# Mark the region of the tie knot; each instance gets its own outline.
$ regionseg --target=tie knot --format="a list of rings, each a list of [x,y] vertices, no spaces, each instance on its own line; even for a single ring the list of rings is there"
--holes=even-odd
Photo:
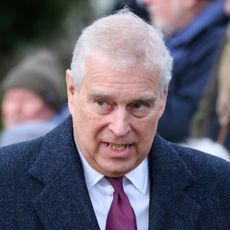
[[[122,182],[122,178],[124,177],[106,177],[106,178],[110,183],[113,187],[115,192],[119,193],[123,193],[124,192]]]

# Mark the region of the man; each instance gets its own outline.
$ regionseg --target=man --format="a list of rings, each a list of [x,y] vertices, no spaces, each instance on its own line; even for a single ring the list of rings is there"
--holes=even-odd
[[[156,134],[157,124],[164,110],[171,73],[172,61],[159,31],[128,11],[124,11],[98,20],[84,30],[75,46],[71,67],[66,73],[68,100],[71,118],[45,136],[34,141],[3,148],[0,154],[0,226],[4,229],[107,229],[138,229],[142,230],[153,229],[229,229],[230,225],[229,215],[230,167],[229,163],[205,154],[169,143]]]
[[[227,26],[228,19],[223,10],[223,0],[142,0],[148,6],[149,12],[155,24],[161,28],[166,36],[166,45],[169,49],[174,59],[173,73],[165,112],[159,124],[158,131],[163,137],[170,141],[177,142],[184,142],[188,137],[192,118],[196,110],[204,89],[212,74],[212,67],[215,62],[216,53],[219,48],[219,44],[223,37]]]

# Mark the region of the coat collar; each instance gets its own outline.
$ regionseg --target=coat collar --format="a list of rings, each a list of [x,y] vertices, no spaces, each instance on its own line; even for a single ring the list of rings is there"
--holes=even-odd
[[[30,169],[30,174],[44,185],[44,188],[38,196],[34,199],[33,204],[35,209],[43,224],[49,229],[99,229],[95,214],[88,194],[82,167],[75,145],[73,135],[71,117],[64,124],[58,127],[47,135],[42,144],[39,155],[35,163]],[[189,192],[195,183],[195,179],[180,157],[170,144],[158,136],[156,136],[153,147],[149,155],[150,181],[151,188],[150,195],[149,229],[157,229],[161,228],[170,229],[175,225],[175,229],[194,229],[197,220],[201,209],[197,203],[189,196]]]
[[[155,138],[152,150],[149,156],[150,160],[150,185],[151,183],[150,193],[149,230],[160,229],[187,229],[185,230],[194,229],[200,214],[201,208],[197,202],[192,197],[193,192],[197,193],[196,186],[197,186],[196,179],[177,152],[173,148],[171,143],[169,143],[157,135]]]
[[[49,133],[44,140],[40,150],[39,156],[34,164],[30,169],[30,174],[44,185],[44,188],[38,196],[33,201],[33,205],[43,225],[48,229],[99,229],[99,228],[87,190],[86,184],[84,178],[82,167],[74,142],[72,128],[72,121],[69,117],[65,123]]]

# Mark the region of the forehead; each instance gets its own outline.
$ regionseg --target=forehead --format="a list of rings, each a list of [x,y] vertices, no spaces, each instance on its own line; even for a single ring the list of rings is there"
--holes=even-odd
[[[32,90],[27,88],[21,87],[12,87],[14,88],[7,89],[4,94],[5,98],[7,96],[31,96],[40,98],[40,96]]]
[[[113,62],[113,59],[103,57],[99,58],[95,58],[91,56],[86,59],[85,64],[85,71],[83,80],[82,84],[92,90],[99,91],[104,88],[109,89],[111,92],[115,90],[120,90],[120,93],[124,92],[126,93],[134,91],[139,92],[143,92],[147,91],[152,92],[158,92],[160,87],[160,73],[158,69],[154,71],[148,71],[140,65],[132,66],[122,66],[124,67],[117,66],[116,68]]]

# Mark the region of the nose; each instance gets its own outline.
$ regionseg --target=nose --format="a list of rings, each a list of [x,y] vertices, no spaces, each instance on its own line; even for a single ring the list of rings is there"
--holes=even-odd
[[[117,109],[117,110],[112,112],[114,113],[112,114],[110,119],[111,119],[109,123],[109,127],[110,131],[114,133],[117,137],[121,137],[125,136],[129,133],[131,129],[130,122],[127,112],[125,109]]]

